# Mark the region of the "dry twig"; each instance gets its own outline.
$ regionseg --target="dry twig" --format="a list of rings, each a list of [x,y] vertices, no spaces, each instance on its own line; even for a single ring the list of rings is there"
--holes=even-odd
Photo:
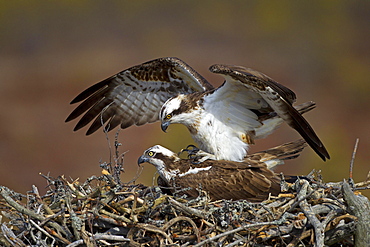
[[[63,177],[54,178],[43,175],[49,183],[47,194],[41,196],[35,187],[27,196],[16,193],[4,186],[0,187],[2,214],[9,219],[9,223],[3,223],[0,230],[0,246],[78,246],[83,244],[87,246],[158,246],[163,245],[180,246],[213,246],[217,245],[228,246],[254,245],[265,246],[279,245],[284,246],[294,246],[300,244],[307,246],[339,245],[354,246],[369,246],[370,205],[367,198],[353,192],[357,186],[362,186],[368,182],[354,184],[354,189],[347,182],[323,183],[320,173],[312,173],[311,180],[299,180],[294,184],[287,185],[285,193],[262,203],[252,203],[245,201],[224,201],[210,202],[206,195],[196,200],[189,200],[163,194],[159,187],[149,187],[131,184],[119,184],[108,172],[101,176],[93,176],[81,184],[74,180],[68,181]]]

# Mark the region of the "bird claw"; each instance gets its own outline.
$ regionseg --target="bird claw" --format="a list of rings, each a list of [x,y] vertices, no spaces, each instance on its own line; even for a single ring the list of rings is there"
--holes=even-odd
[[[201,163],[209,159],[211,159],[210,155],[209,157],[207,153],[203,153],[203,154],[195,156],[193,156],[192,160],[192,164],[196,164],[196,165]]]
[[[193,145],[188,145],[186,148],[181,150],[180,153],[187,152],[188,154],[188,159],[191,159],[193,164],[199,164],[209,159],[213,159],[214,160],[216,159],[214,155],[213,155],[201,150],[195,146]]]
[[[197,155],[197,153],[201,150],[194,145],[188,145],[186,148],[181,150],[180,153],[180,154],[184,152],[187,152],[188,154],[188,158],[191,159],[195,158]]]

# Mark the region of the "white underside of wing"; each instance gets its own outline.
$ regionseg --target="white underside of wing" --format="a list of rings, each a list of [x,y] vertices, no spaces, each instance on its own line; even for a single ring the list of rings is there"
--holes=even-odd
[[[180,84],[184,83],[181,78],[175,78],[169,77],[171,82],[165,82],[152,80],[142,81],[138,80],[135,76],[131,75],[131,71],[127,71],[118,75],[118,79],[120,82],[112,92],[112,98],[115,117],[120,119],[122,124],[128,123],[133,124],[140,125],[153,122],[158,120],[159,112],[164,102],[168,99],[180,93],[191,93],[192,91],[191,87],[201,87],[194,80],[192,81],[186,71],[178,72],[179,73],[185,73],[184,77],[188,83],[192,84],[189,86],[185,86],[181,89],[182,91],[177,92],[172,89],[168,90],[169,87],[173,87],[171,83],[175,83]]]
[[[213,93],[205,96],[204,103],[204,111],[199,121],[198,132],[193,137],[200,146],[201,149],[215,155],[216,159],[223,159],[235,161],[242,161],[247,153],[248,146],[244,136],[255,131],[256,138],[262,138],[273,132],[283,121],[279,117],[262,122],[258,121],[258,117],[251,109],[259,109],[268,107],[267,102],[263,99],[261,95],[248,89],[239,82],[227,82]]]
[[[150,122],[148,123],[158,120],[159,111],[162,105],[171,95],[164,91],[162,92],[154,90],[151,90],[150,85],[145,92],[141,91],[135,91],[128,87],[123,85],[117,88],[115,92],[116,96],[114,99],[114,103],[118,106],[116,109],[117,113],[115,114],[119,117],[122,118],[122,122],[131,121],[137,125],[141,125]],[[152,87],[154,88],[158,86],[156,82],[152,82]],[[116,93],[120,91],[122,93]]]
[[[255,139],[262,139],[266,137],[276,130],[276,129],[280,127],[280,126],[284,121],[283,119],[277,116],[276,117],[268,119],[263,121],[263,125],[255,129]]]
[[[244,133],[260,126],[261,124],[258,120],[257,115],[249,109],[261,109],[261,103],[264,104],[264,101],[262,101],[260,96],[253,92],[249,91],[243,86],[227,83],[225,85],[217,90],[212,94],[209,95],[205,98],[204,107],[206,111],[212,114],[218,119],[226,125],[231,126],[236,130]]]

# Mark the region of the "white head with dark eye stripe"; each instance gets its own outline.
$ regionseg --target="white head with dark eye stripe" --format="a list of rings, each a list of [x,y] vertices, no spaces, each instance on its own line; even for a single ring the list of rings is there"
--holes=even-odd
[[[196,111],[193,112],[194,106],[189,99],[188,95],[181,94],[169,99],[164,103],[160,111],[159,117],[161,121],[161,129],[165,132],[169,125],[173,123],[178,123],[183,124],[186,126],[193,124],[193,120],[195,119]]]
[[[139,157],[138,162],[139,166],[142,162],[143,163],[147,162],[155,166],[158,171],[160,176],[166,180],[169,181],[175,176],[177,175],[178,171],[169,171],[167,166],[177,161],[180,160],[180,159],[177,154],[168,149],[163,147],[159,145],[156,145],[152,147],[146,150],[143,155]]]

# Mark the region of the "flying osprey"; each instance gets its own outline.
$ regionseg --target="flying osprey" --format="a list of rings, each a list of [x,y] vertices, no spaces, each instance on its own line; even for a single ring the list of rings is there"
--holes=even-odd
[[[194,139],[207,158],[218,160],[242,161],[246,155],[249,144],[253,144],[255,139],[263,138],[270,134],[284,121],[299,133],[323,160],[329,159],[328,152],[307,121],[300,114],[314,108],[314,102],[309,102],[296,108],[291,105],[296,99],[294,92],[263,74],[254,70],[238,66],[214,65],[210,67],[211,72],[223,75],[226,80],[222,86],[215,88],[193,69],[180,59],[171,57],[157,59],[129,68],[94,85],[85,90],[72,100],[71,104],[83,101],[68,117],[65,121],[69,121],[83,115],[73,130],[78,130],[93,121],[87,132],[87,136],[105,124],[105,129],[110,130],[119,125],[124,128],[134,125],[142,125],[160,120],[163,132],[172,123],[179,123],[186,126]]]
[[[192,159],[181,159],[178,155],[167,149],[161,146],[157,145],[146,150],[143,155],[139,157],[138,164],[147,162],[155,166],[159,174],[158,180],[158,184],[172,189],[172,193],[179,190],[191,197],[197,197],[199,194],[199,189],[206,191],[210,197],[211,200],[228,199],[238,200],[243,199],[255,202],[259,202],[267,199],[269,195],[278,195],[280,192],[280,177],[269,169],[277,165],[282,164],[284,159],[289,159],[298,157],[306,144],[302,139],[294,142],[288,143],[256,154],[248,155],[243,162],[239,162],[220,160],[207,160],[201,163],[194,163]]]

